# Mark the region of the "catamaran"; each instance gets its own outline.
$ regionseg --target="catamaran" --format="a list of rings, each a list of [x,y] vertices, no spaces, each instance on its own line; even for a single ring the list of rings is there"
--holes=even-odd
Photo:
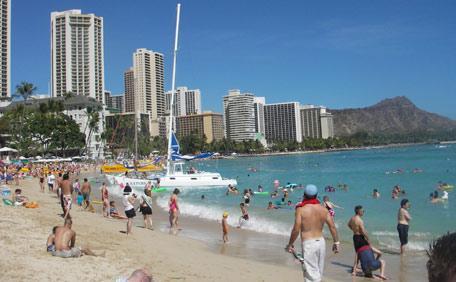
[[[237,179],[224,179],[219,172],[213,172],[197,171],[193,169],[185,170],[185,161],[189,161],[195,159],[200,159],[212,156],[212,153],[203,153],[195,156],[183,155],[180,154],[180,147],[174,132],[174,118],[173,113],[174,95],[171,95],[168,141],[167,165],[165,174],[158,174],[152,175],[144,179],[133,178],[126,176],[114,176],[113,181],[122,187],[128,183],[133,189],[142,189],[151,180],[155,186],[171,188],[177,187],[182,188],[187,188],[196,187],[201,188],[224,187],[230,185],[237,186]],[[177,12],[175,36],[173,60],[172,79],[172,93],[176,93],[175,83],[176,67],[176,61],[178,45],[179,24],[180,16],[180,10],[181,4],[177,4]]]

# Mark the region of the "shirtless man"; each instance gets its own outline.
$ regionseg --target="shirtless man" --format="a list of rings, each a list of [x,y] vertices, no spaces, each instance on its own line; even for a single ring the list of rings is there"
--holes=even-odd
[[[365,214],[364,213],[363,206],[359,205],[354,208],[355,214],[348,222],[348,226],[353,232],[353,239],[355,251],[355,258],[353,268],[352,275],[355,276],[358,270],[357,266],[360,259],[361,261],[362,268],[366,277],[372,277],[372,271],[376,270],[380,268],[380,273],[379,278],[386,279],[384,275],[385,266],[385,262],[379,259],[382,253],[377,249],[370,245],[367,231],[364,226],[364,223],[361,217]],[[376,254],[378,258],[374,258],[374,254]]]
[[[334,243],[332,248],[335,253],[339,253],[340,244],[335,224],[327,209],[321,206],[317,198],[318,189],[315,185],[309,184],[304,188],[304,199],[301,203],[297,205],[295,213],[295,221],[286,250],[291,253],[295,252],[293,244],[299,235],[301,236],[301,243],[303,259],[302,264],[303,273],[304,277],[304,281],[321,281],[324,267],[325,248],[325,240],[322,233],[325,222],[327,224],[331,233]]]
[[[402,254],[405,252],[405,248],[408,242],[408,238],[409,222],[412,219],[408,211],[409,207],[410,209],[410,204],[408,199],[403,199],[401,202],[401,206],[399,210],[398,211],[398,223],[397,228],[401,245],[400,253]]]
[[[85,207],[84,209],[87,209],[90,205],[90,199],[91,187],[90,183],[89,183],[87,178],[84,178],[84,182],[81,188],[81,191],[84,199]]]
[[[69,175],[64,173],[63,178],[63,179],[60,184],[62,190],[62,194],[63,208],[64,218],[71,217],[69,214],[70,208],[71,210],[72,201],[72,197],[73,189],[71,181],[69,179]]]
[[[70,218],[66,218],[65,223],[63,227],[58,227],[55,232],[54,242],[55,246],[55,250],[51,255],[64,258],[77,257],[84,255],[98,256],[89,249],[84,249],[79,247],[75,247],[76,235],[75,231],[71,230],[72,225],[72,221]]]

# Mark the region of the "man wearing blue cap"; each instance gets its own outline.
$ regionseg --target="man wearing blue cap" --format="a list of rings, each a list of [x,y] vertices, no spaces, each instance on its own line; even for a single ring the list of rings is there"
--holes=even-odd
[[[324,223],[328,224],[334,243],[332,248],[335,253],[339,252],[340,245],[337,230],[335,224],[327,209],[321,206],[317,198],[318,190],[315,185],[309,184],[304,188],[304,200],[296,206],[295,217],[295,221],[286,250],[290,252],[294,253],[294,248],[293,244],[299,235],[301,235],[302,258],[302,265],[304,281],[321,281],[324,267],[325,248],[325,240],[322,235]]]

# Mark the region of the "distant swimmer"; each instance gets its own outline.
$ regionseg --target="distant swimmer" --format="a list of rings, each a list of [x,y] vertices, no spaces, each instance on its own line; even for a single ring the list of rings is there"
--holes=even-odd
[[[442,200],[448,200],[448,192],[447,191],[443,191],[442,193],[443,195],[441,197]]]
[[[433,195],[432,193],[430,194],[431,198],[430,201],[432,204],[441,203],[444,201],[443,198],[439,198],[438,195],[439,194],[434,193]],[[447,198],[448,200],[448,195],[446,196]]]
[[[274,205],[273,204],[271,200],[268,204],[267,209],[268,210],[274,209],[278,209],[278,207]]]
[[[229,194],[238,194],[239,192],[237,188],[230,184],[229,183],[228,188],[226,193],[227,197]]]
[[[378,190],[379,189],[373,189],[373,192],[372,197],[375,198],[380,198],[380,194]]]
[[[263,187],[260,185],[258,185],[258,189],[257,187],[258,192],[263,192]]]

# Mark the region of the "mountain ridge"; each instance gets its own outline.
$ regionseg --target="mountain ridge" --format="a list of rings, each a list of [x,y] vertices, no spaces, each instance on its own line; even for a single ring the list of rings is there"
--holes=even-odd
[[[365,132],[375,134],[405,134],[418,131],[431,132],[448,131],[456,129],[456,121],[446,117],[433,113],[431,113],[417,107],[411,100],[404,96],[396,96],[398,97],[388,98],[368,107],[360,108],[352,108],[336,110],[329,110],[333,114],[334,130],[336,136],[346,136],[354,134],[358,132]]]

